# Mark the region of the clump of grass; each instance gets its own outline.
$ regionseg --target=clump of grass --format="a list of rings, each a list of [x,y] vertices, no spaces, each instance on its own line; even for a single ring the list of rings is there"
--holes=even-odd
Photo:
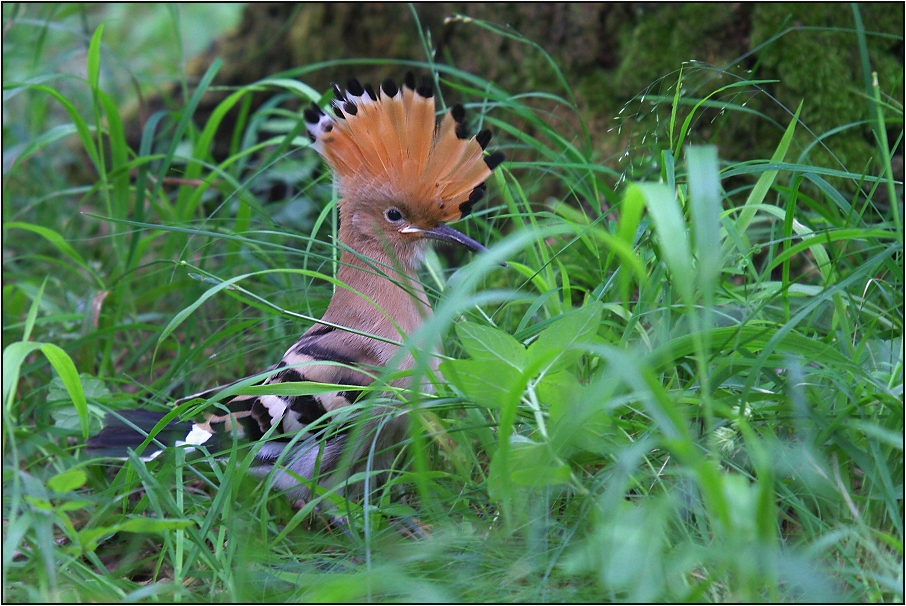
[[[436,70],[446,96],[462,98],[514,159],[495,174],[489,203],[468,227],[492,252],[455,270],[435,255],[424,277],[437,313],[410,342],[416,355],[442,339],[446,348],[435,394],[404,393],[394,406],[413,420],[407,457],[398,461],[389,485],[348,506],[349,534],[328,531],[306,508],[295,512],[283,495],[241,472],[251,454],[238,444],[221,458],[187,458],[179,449],[148,463],[133,457],[121,466],[86,458],[82,442],[106,410],[151,405],[167,411],[173,398],[267,368],[327,304],[336,261],[334,193],[321,174],[289,102],[322,97],[303,83],[312,65],[232,92],[204,125],[193,125],[192,112],[219,66],[213,65],[178,114],[151,116],[138,151],[127,147],[116,105],[102,84],[104,27],[90,33],[81,98],[62,93],[58,82],[4,82],[5,93],[43,99],[24,124],[4,180],[4,588],[6,600],[237,600],[668,601],[902,600],[903,525],[902,224],[895,205],[874,204],[879,189],[898,196],[891,174],[886,127],[902,120],[901,109],[876,99],[879,161],[856,170],[808,165],[794,145],[799,113],[790,107],[772,157],[728,165],[690,129],[710,101],[687,97],[690,65],[655,107],[667,117],[628,152],[641,163],[624,179],[615,158],[595,158],[568,91],[504,91],[475,75],[430,62],[405,65]],[[240,110],[229,158],[213,159],[209,144],[230,107]],[[413,518],[431,530],[428,540],[406,541],[393,526],[398,518]],[[68,156],[87,157],[91,169],[69,180],[57,166]],[[273,91],[272,101],[252,111],[249,95],[260,88]],[[758,94],[757,82],[736,80],[730,93]],[[856,195],[844,196],[827,178],[846,179]],[[266,200],[274,182],[283,184],[283,198]],[[744,106],[726,103],[726,121]],[[189,417],[196,402],[174,412]]]

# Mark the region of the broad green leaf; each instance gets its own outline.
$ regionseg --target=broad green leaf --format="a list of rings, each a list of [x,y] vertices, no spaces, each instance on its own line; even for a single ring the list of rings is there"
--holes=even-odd
[[[584,388],[572,374],[566,371],[548,373],[536,387],[538,398],[549,412],[551,422],[555,423],[563,417],[572,413],[576,405],[583,397]]]
[[[540,364],[540,371],[547,373],[554,373],[567,368],[576,362],[583,352],[575,347],[589,342],[594,338],[600,325],[603,308],[602,302],[594,301],[561,317],[549,327],[543,330],[527,350],[529,364]]]
[[[381,511],[386,515],[401,518],[405,518],[416,517],[418,514],[415,509],[407,505],[400,503],[392,503],[385,506],[381,507]]]
[[[440,370],[448,381],[457,388],[468,398],[477,403],[490,408],[498,408],[502,406],[510,390],[520,380],[520,372],[513,366],[500,361],[495,362],[472,360],[447,360],[440,364]]]
[[[23,499],[33,507],[39,510],[48,512],[53,511],[53,506],[51,502],[46,499],[27,494],[23,495]]]
[[[81,419],[77,411],[74,406],[55,406],[50,411],[50,415],[54,422],[54,426],[61,429],[70,430],[77,430],[81,429]],[[89,433],[95,433],[101,429],[103,425],[103,418],[106,414],[104,409],[98,406],[88,404],[89,420]]]
[[[550,485],[564,484],[569,481],[571,474],[571,468],[566,464],[561,462],[556,464],[552,462],[547,464],[524,467],[513,471],[511,477],[514,484],[524,486],[532,487]],[[516,462],[520,464],[518,456]]]
[[[97,541],[104,536],[118,532],[147,533],[156,533],[183,529],[196,525],[192,520],[178,519],[159,519],[138,517],[128,519],[123,522],[108,526],[90,528],[82,530],[78,533],[79,544],[83,551],[93,551],[97,546]]]
[[[142,517],[135,517],[117,526],[117,530],[126,532],[147,533],[183,529],[193,526],[197,523],[191,520],[181,519],[158,519]]]
[[[117,529],[114,527],[97,527],[84,529],[78,532],[78,543],[83,552],[90,552],[96,549],[98,540],[107,535],[115,533]]]
[[[626,602],[647,603],[658,601],[659,596],[672,594],[666,592],[664,569],[669,561],[674,568],[680,564],[670,552],[671,544],[667,537],[671,523],[672,495],[660,496],[650,495],[637,503],[621,499],[612,502],[610,507],[598,509],[586,539],[577,541],[564,559],[562,567],[568,574],[593,574],[605,590],[625,597]],[[685,562],[697,562],[693,546],[687,544],[678,548],[685,553]],[[680,568],[677,578],[686,578],[693,571]]]
[[[85,396],[92,399],[100,401],[107,401],[111,396],[111,392],[103,381],[87,373],[80,373],[79,378],[81,382]],[[68,399],[68,392],[60,377],[54,377],[48,386],[47,402],[59,401]]]
[[[55,369],[74,404],[78,414],[83,435],[86,439],[89,434],[89,428],[87,404],[79,377],[71,358],[58,346],[48,343],[20,342],[9,344],[3,351],[3,400],[9,414],[13,416],[11,412],[17,384],[22,364],[27,356],[36,350],[40,350]]]
[[[87,439],[89,435],[89,424],[87,403],[78,373],[72,360],[64,350],[53,344],[42,344],[41,351],[52,365],[66,388],[79,416],[83,437]]]
[[[76,511],[88,508],[94,505],[94,501],[87,499],[72,499],[74,500],[69,500],[58,503],[55,507],[56,512],[65,512]]]
[[[601,410],[584,419],[576,431],[571,433],[566,444],[571,449],[595,454],[600,456],[604,456],[612,454],[627,446],[628,440],[622,432],[617,428],[613,417],[605,411]]]
[[[473,323],[461,322],[455,325],[456,332],[466,351],[472,359],[477,361],[500,362],[512,366],[520,372],[525,366],[526,353],[525,347],[510,335],[498,329]]]
[[[603,455],[611,453],[618,445],[623,445],[627,439],[615,428],[614,421],[606,407],[613,391],[611,387],[603,385],[600,381],[592,388],[581,385],[577,379],[566,371],[545,376],[537,387],[538,396],[542,403],[550,403],[550,436],[549,440],[554,451],[562,456],[568,456],[577,451],[583,451]]]
[[[81,469],[71,469],[49,479],[47,483],[50,489],[56,492],[61,493],[72,491],[84,485],[87,479],[87,475],[85,471]]]
[[[534,442],[518,434],[512,436],[507,454],[509,461],[505,467],[501,465],[499,449],[492,460],[488,480],[489,491],[492,497],[499,498],[506,484],[501,477],[504,468],[510,469],[510,481],[517,486],[536,487],[563,484],[569,481],[571,474],[571,468],[555,456],[548,444]]]
[[[732,473],[721,475],[722,491],[728,507],[732,527],[724,530],[734,535],[735,540],[743,544],[749,543],[758,539],[756,526],[757,486],[741,475]]]

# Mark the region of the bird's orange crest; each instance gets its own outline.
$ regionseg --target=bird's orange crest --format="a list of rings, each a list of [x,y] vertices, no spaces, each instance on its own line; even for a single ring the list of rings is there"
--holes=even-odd
[[[411,72],[406,75],[403,86],[398,88],[392,80],[385,80],[378,91],[353,79],[349,81],[345,93],[334,84],[333,116],[326,114],[314,103],[304,114],[313,147],[323,156],[336,174],[342,199],[369,203],[397,203],[429,213],[438,221],[446,223],[466,216],[485,191],[484,182],[504,157],[500,152],[485,156],[484,151],[491,137],[491,132],[485,129],[472,138],[466,138],[462,105],[455,105],[437,125],[432,80],[424,77],[417,85]]]

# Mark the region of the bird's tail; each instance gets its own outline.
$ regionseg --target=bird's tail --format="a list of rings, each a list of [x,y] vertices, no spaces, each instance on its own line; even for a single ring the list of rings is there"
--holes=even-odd
[[[165,413],[138,409],[121,411],[106,414],[104,427],[97,435],[90,437],[86,444],[88,453],[93,456],[121,458],[125,458],[130,450],[135,450],[146,441],[155,428],[165,417]],[[189,422],[172,421],[155,434],[141,453],[142,458],[147,459],[155,458],[164,448],[184,444],[197,445],[205,442],[207,438],[199,436],[194,424]]]
[[[276,439],[259,443],[254,464],[248,469],[251,474],[258,477],[272,476],[273,486],[285,491],[290,498],[307,501],[312,495],[308,482],[299,479],[314,479],[325,488],[365,470],[388,470],[392,465],[399,449],[395,448],[405,437],[407,424],[405,417],[401,416],[384,423],[372,418],[361,431],[354,443],[349,443],[349,428],[345,427],[337,434],[325,439],[312,435],[291,445],[286,439]],[[153,433],[166,414],[142,409],[120,411],[106,415],[104,428],[86,442],[87,452],[90,456],[126,459],[130,450],[137,451],[143,443],[148,442],[138,455],[146,461],[156,458],[166,447],[183,446],[190,448],[203,444],[212,453],[221,452],[233,442],[231,433],[212,433],[206,429],[209,424],[173,421]],[[360,480],[342,487],[338,492],[352,499],[360,497],[364,486]],[[347,447],[353,448],[349,461],[351,466],[336,473]],[[388,475],[384,472],[372,478],[372,486],[382,485]],[[373,460],[368,452],[375,452]],[[279,461],[279,469],[273,469]]]

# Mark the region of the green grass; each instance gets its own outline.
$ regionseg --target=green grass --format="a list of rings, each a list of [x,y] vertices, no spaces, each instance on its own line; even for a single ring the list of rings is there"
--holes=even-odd
[[[17,14],[5,5],[4,55],[22,59],[4,72],[3,289],[3,587],[6,601],[763,601],[903,601],[903,241],[900,183],[893,182],[888,132],[902,131],[902,108],[865,89],[876,111],[877,156],[859,167],[813,166],[791,136],[804,128],[794,107],[776,128],[775,155],[728,165],[694,127],[719,112],[694,91],[715,70],[693,63],[666,77],[671,93],[631,105],[632,143],[625,158],[597,158],[569,90],[507,91],[454,67],[437,64],[445,100],[466,100],[473,120],[495,130],[495,145],[510,157],[489,183],[489,201],[462,227],[493,250],[484,258],[431,256],[423,281],[435,300],[436,317],[409,341],[418,353],[442,338],[445,352],[435,394],[400,393],[394,406],[413,420],[406,456],[398,461],[390,484],[346,506],[350,533],[330,531],[309,507],[296,512],[284,496],[243,473],[249,450],[236,447],[219,459],[186,458],[180,450],[146,463],[90,460],[82,447],[107,410],[145,406],[167,411],[173,399],[271,366],[326,307],[337,261],[335,191],[304,136],[292,103],[321,97],[303,83],[312,70],[348,73],[355,62],[309,65],[232,92],[205,124],[193,125],[191,113],[219,66],[212,66],[183,107],[150,116],[138,151],[127,147],[120,115],[131,73],[107,41],[124,38],[117,21],[85,32],[77,13]],[[744,96],[763,94],[758,82],[738,80],[721,92],[721,121],[745,111]],[[210,143],[229,107],[240,108],[229,157],[213,159]],[[430,529],[430,539],[407,540],[393,526],[398,517],[413,517]],[[55,69],[73,56],[88,69],[65,78]],[[272,100],[253,112],[247,99],[263,88]],[[429,63],[397,62],[400,73]]]

